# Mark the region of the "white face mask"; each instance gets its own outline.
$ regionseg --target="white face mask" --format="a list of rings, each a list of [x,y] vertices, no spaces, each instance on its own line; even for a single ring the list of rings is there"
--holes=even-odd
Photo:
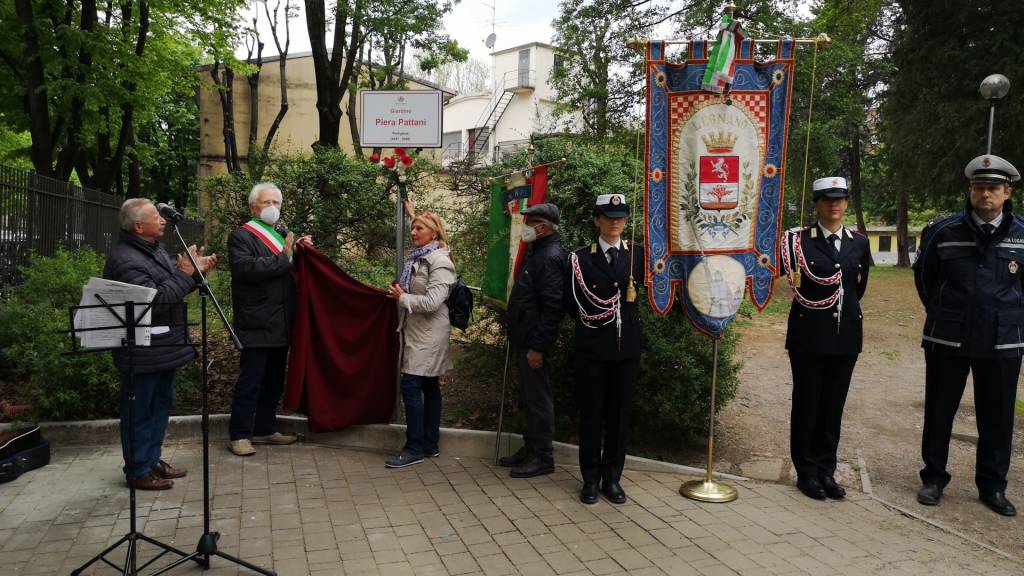
[[[273,226],[278,220],[280,216],[280,210],[275,206],[267,206],[262,209],[260,213],[260,219],[268,225]]]
[[[537,232],[532,226],[524,225],[521,230],[521,239],[527,243],[531,243],[537,240]]]

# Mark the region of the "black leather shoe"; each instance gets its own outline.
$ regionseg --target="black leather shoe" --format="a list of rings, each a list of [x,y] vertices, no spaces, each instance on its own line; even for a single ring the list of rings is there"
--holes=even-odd
[[[611,502],[615,504],[623,504],[627,499],[625,493],[618,482],[602,482],[601,493]]]
[[[810,498],[817,500],[825,500],[827,496],[825,489],[819,481],[815,478],[799,478],[797,482],[797,487],[802,493]]]
[[[841,486],[837,484],[833,477],[820,477],[820,483],[824,490],[828,498],[837,499],[843,499],[847,493]]]
[[[917,499],[920,504],[931,506],[935,506],[939,504],[942,497],[943,489],[936,484],[924,484],[919,490],[917,494]]]
[[[554,470],[553,461],[537,456],[533,456],[530,460],[519,466],[513,468],[510,472],[510,476],[516,478],[528,478],[552,473]]]
[[[584,483],[583,487],[580,493],[580,501],[586,504],[595,504],[598,499],[598,487],[596,483]]]
[[[499,458],[498,462],[499,466],[510,468],[520,466],[529,460],[533,455],[532,449],[524,445],[515,453],[511,455]]]
[[[998,514],[1009,517],[1016,516],[1017,512],[1013,504],[1005,497],[1005,493],[1000,490],[995,492],[984,492],[980,493],[980,499],[986,506]]]

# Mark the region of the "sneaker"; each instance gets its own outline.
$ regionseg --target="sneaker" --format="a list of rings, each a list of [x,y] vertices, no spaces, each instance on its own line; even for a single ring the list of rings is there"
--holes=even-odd
[[[235,456],[250,456],[255,454],[256,450],[254,449],[250,440],[243,437],[242,439],[229,441],[229,449]]]
[[[251,443],[258,445],[289,445],[294,443],[298,440],[298,436],[294,435],[285,435],[275,431],[273,434],[265,436],[253,436]]]
[[[427,450],[424,455],[429,458],[437,458],[440,456],[440,452],[439,448],[436,448],[432,450]]]
[[[396,456],[385,461],[385,466],[388,468],[399,468],[404,467],[422,462],[424,460],[424,456],[411,453],[403,450]]]

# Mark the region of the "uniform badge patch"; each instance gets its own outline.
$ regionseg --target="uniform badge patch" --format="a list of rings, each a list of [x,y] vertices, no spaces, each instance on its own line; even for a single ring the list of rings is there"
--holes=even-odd
[[[1012,274],[1016,274],[1016,273],[1018,269],[1018,265],[1016,261],[1010,261],[1008,265],[1009,272]]]

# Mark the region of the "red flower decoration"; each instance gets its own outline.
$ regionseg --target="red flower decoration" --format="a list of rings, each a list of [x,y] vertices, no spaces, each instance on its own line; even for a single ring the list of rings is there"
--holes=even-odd
[[[375,152],[371,154],[370,159],[371,162],[376,164],[376,163],[380,162],[380,157],[379,153]]]
[[[383,159],[383,165],[388,169],[394,169],[396,162],[394,156],[390,156]]]
[[[394,150],[396,155],[400,158],[402,158],[406,157],[406,153],[404,148],[395,148]]]
[[[407,168],[411,167],[414,162],[413,158],[409,156],[405,156],[401,158],[401,162],[404,167]]]

